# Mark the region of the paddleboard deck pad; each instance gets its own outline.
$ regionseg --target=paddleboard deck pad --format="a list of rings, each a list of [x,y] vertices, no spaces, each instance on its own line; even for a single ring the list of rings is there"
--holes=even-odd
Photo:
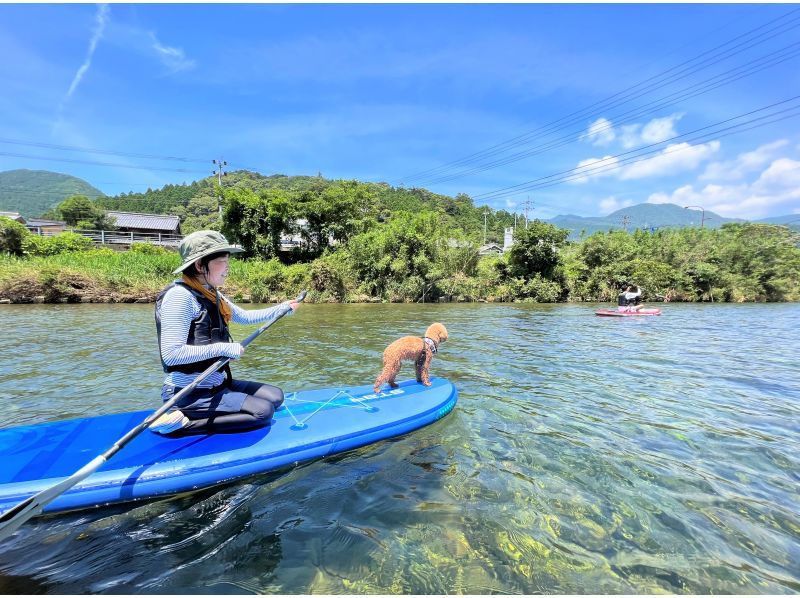
[[[402,381],[396,389],[386,388],[376,395],[370,386],[305,390],[286,394],[283,406],[274,413],[272,426],[247,432],[168,438],[145,429],[97,471],[44,507],[44,512],[58,512],[171,495],[224,483],[309,460],[339,453],[415,430],[441,418],[452,410],[457,400],[457,392],[453,384],[443,378],[432,378],[430,388],[411,380]],[[0,515],[20,502],[68,477],[106,450],[150,414],[152,410],[67,420],[0,430]]]
[[[618,317],[646,316],[661,315],[660,309],[650,308],[646,308],[638,311],[621,311],[613,309],[602,309],[595,311],[595,315],[599,316]]]

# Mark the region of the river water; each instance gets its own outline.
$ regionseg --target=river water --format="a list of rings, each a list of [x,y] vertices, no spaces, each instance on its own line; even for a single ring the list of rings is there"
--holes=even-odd
[[[451,336],[433,362],[432,374],[452,379],[460,392],[458,406],[445,419],[403,437],[228,486],[162,500],[31,520],[0,551],[0,593],[357,593],[567,593],[798,593],[800,584],[800,305],[665,305],[662,317],[597,318],[594,305],[419,304],[415,305],[306,305],[261,336],[234,367],[238,377],[264,380],[291,389],[369,383],[379,373],[382,348],[400,335],[421,334],[432,321],[444,322]],[[151,305],[61,305],[53,306],[0,306],[0,323],[8,336],[0,348],[0,397],[5,405],[3,427],[158,406],[161,375],[156,349]],[[235,336],[242,339],[249,330],[237,326]]]

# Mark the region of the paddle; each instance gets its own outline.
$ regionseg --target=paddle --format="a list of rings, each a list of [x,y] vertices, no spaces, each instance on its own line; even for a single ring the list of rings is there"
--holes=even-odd
[[[226,365],[231,358],[223,357],[209,367],[196,378],[194,382],[184,388],[152,414],[118,440],[111,448],[95,458],[69,477],[54,485],[24,500],[0,516],[0,541],[10,536],[19,526],[32,517],[41,513],[44,507],[64,492],[86,478],[98,469],[129,442],[149,426],[152,422],[176,404],[178,400],[189,393],[201,382],[211,374]],[[241,342],[242,346],[247,346],[275,322],[289,312],[283,312],[274,319],[266,323]],[[295,301],[301,302],[305,299],[307,292],[303,290]]]

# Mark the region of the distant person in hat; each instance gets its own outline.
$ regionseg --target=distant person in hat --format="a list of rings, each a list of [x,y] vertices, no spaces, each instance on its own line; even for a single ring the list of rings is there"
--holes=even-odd
[[[218,291],[228,275],[230,254],[241,252],[240,248],[230,245],[221,233],[207,230],[194,232],[183,239],[178,250],[183,263],[173,273],[184,275],[166,287],[156,298],[155,315],[162,366],[167,374],[161,395],[165,402],[191,383],[206,369],[222,357],[237,359],[244,353],[244,347],[230,338],[228,326],[231,321],[242,324],[262,323],[297,309],[298,301],[287,301],[275,307],[258,310],[243,310]],[[233,379],[229,366],[212,373],[176,405],[177,409],[164,414],[150,425],[151,432],[172,436],[248,430],[269,425],[274,411],[282,404],[284,396],[280,388],[269,384]]]

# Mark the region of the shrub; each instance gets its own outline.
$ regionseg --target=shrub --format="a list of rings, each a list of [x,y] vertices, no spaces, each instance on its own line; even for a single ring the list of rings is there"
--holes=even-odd
[[[310,284],[312,289],[320,294],[320,299],[324,301],[344,301],[347,295],[347,281],[349,277],[346,261],[334,253],[327,253],[312,263],[309,270]]]
[[[18,222],[7,217],[0,217],[0,251],[14,255],[22,255],[24,240],[31,235],[25,226]]]
[[[152,243],[145,243],[133,242],[130,247],[130,252],[148,255],[164,255],[172,252],[163,247],[151,244]]]
[[[51,237],[44,237],[35,235],[31,235],[25,238],[22,249],[25,254],[36,256],[50,256],[68,252],[80,251],[84,251],[94,247],[90,238],[71,232],[64,232]]]

